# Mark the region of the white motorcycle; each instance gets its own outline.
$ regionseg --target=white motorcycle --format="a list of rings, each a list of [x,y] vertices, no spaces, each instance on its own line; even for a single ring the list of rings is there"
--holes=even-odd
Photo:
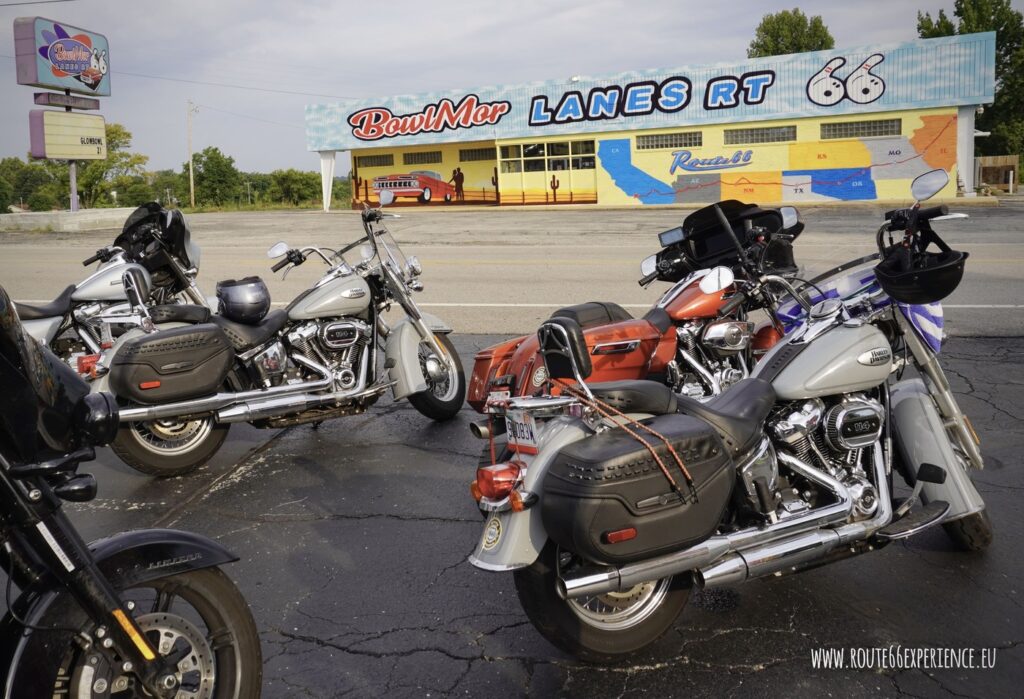
[[[218,283],[219,312],[200,324],[164,323],[158,331],[148,322],[124,334],[97,364],[93,390],[114,392],[120,405],[121,428],[111,447],[124,462],[142,472],[164,476],[185,474],[205,462],[221,447],[232,422],[247,422],[259,427],[284,427],[362,413],[389,389],[396,400],[405,398],[424,415],[439,422],[456,416],[465,398],[465,380],[461,362],[448,336],[452,329],[439,319],[418,309],[411,293],[422,289],[420,264],[415,257],[406,258],[381,220],[395,215],[369,208],[361,214],[366,236],[338,251],[315,247],[292,248],[279,242],[267,252],[270,258],[281,258],[271,269],[293,268],[316,256],[329,266],[322,278],[283,309],[270,311],[270,296],[258,276]],[[145,316],[145,278],[130,272],[126,281],[134,311]],[[395,304],[406,316],[390,327],[382,315]],[[358,261],[348,262],[345,255],[358,250]],[[383,192],[382,204],[390,203],[389,192]]]

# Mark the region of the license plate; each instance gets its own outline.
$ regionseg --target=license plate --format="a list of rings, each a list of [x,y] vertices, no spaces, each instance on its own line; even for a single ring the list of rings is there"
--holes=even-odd
[[[505,389],[506,390],[495,390],[490,392],[488,398],[490,400],[501,400],[510,398],[511,394],[509,390]]]
[[[531,413],[519,410],[513,410],[505,415],[506,423],[507,444],[511,450],[521,454],[537,454],[536,423]]]

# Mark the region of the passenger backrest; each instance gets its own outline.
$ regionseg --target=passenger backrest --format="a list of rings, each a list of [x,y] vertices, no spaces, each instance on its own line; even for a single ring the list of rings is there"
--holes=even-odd
[[[582,382],[592,374],[592,365],[582,330],[575,320],[565,317],[553,317],[544,322],[538,330],[538,336],[540,351],[550,378],[570,379]]]

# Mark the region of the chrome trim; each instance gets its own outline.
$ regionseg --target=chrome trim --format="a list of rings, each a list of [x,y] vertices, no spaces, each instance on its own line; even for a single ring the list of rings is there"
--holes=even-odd
[[[625,353],[631,352],[641,345],[639,340],[629,340],[607,343],[597,344],[592,351],[592,355],[607,355]]]
[[[719,382],[708,369],[703,366],[691,353],[684,349],[678,348],[678,353],[711,391],[713,396],[721,393],[721,387]]]

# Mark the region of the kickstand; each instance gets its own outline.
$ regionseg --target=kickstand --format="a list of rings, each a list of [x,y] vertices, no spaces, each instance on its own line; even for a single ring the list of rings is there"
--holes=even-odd
[[[320,421],[316,421],[312,423],[312,429],[314,430],[318,430],[323,421],[322,420]]]

